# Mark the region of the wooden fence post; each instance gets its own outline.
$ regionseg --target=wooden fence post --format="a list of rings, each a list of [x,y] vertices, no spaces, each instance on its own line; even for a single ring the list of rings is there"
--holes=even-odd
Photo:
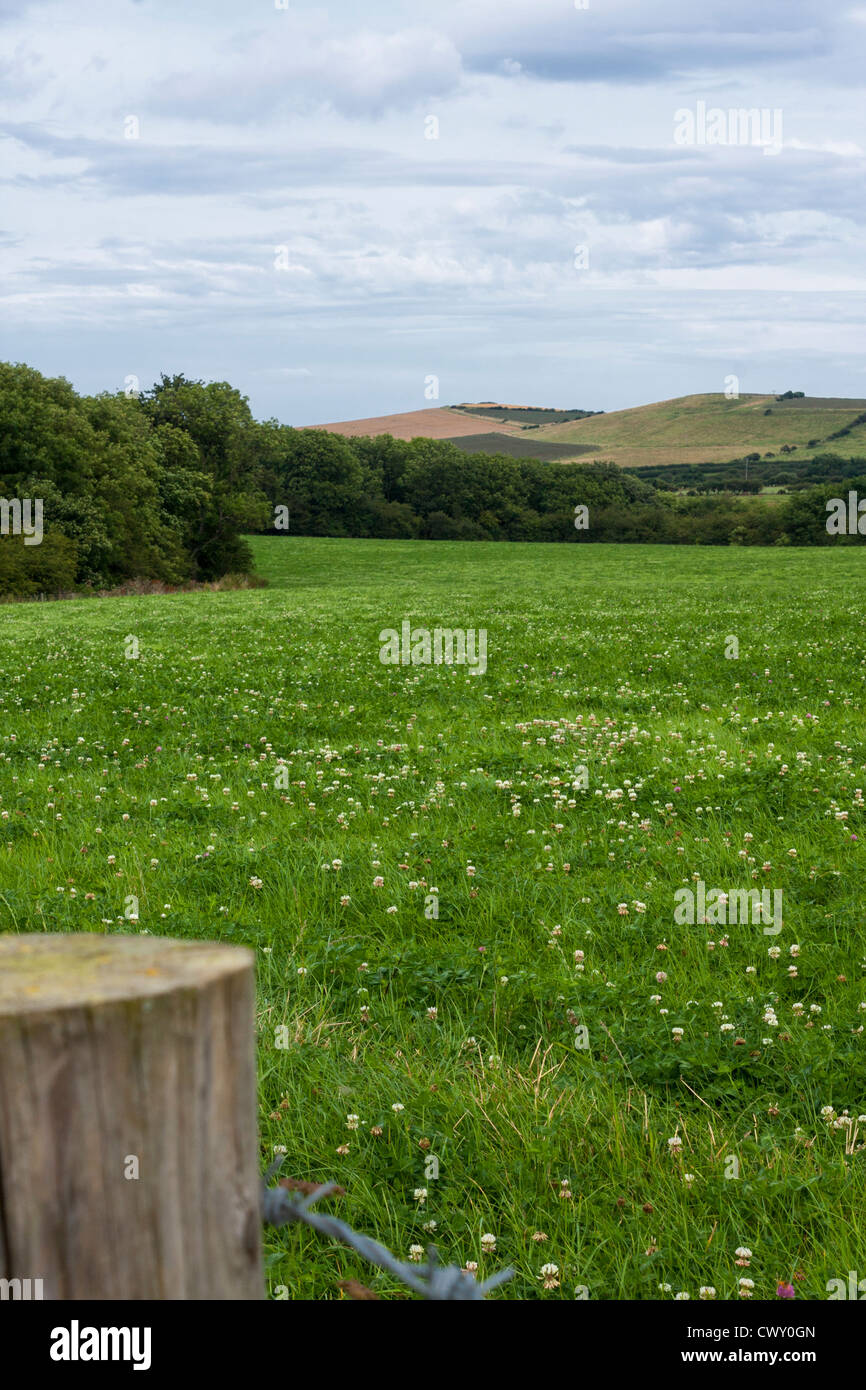
[[[264,1298],[256,1105],[254,957],[248,950],[211,942],[190,942],[144,936],[0,935],[0,1279],[41,1280],[45,1299],[195,1299],[248,1300]]]

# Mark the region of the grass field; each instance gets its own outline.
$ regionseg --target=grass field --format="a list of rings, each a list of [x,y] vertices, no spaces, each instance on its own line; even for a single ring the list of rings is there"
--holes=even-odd
[[[825,1299],[827,1280],[866,1275],[863,854],[863,560],[860,552],[277,539],[254,542],[269,590],[5,606],[2,622],[2,931],[129,931],[248,944],[258,953],[262,1164],[284,1149],[286,1174],[345,1186],[330,1208],[403,1255],[434,1240],[442,1258],[490,1272],[509,1263],[517,1276],[493,1297],[607,1300],[715,1296],[773,1298],[781,1280],[806,1299]],[[301,1298],[340,1298],[338,1280],[356,1277],[389,1298],[407,1294],[345,1249],[293,1226],[267,1235],[267,1283]],[[403,622],[487,630],[487,668],[381,665],[380,632]],[[697,879],[727,891],[763,886],[783,892],[783,927],[676,925],[674,893]]]
[[[777,402],[773,396],[742,395],[736,400],[726,400],[722,392],[684,397],[627,410],[616,411],[568,423],[544,427],[537,432],[539,440],[551,443],[592,445],[599,456],[628,468],[731,460],[748,452],[775,453],[781,460],[811,457],[817,450],[809,447],[809,440],[823,441],[866,411],[866,401],[831,398],[806,398]],[[855,426],[850,435],[821,446],[847,456],[863,452],[866,447],[866,426]],[[787,456],[779,454],[783,445],[791,446],[794,452]]]

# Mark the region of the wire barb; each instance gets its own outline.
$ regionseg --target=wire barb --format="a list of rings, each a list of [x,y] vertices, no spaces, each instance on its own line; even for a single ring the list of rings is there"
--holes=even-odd
[[[306,1196],[293,1195],[283,1187],[268,1188],[268,1181],[279,1169],[283,1161],[281,1156],[271,1166],[265,1175],[262,1196],[262,1219],[265,1224],[278,1227],[295,1222],[299,1222],[353,1249],[368,1262],[389,1273],[414,1292],[429,1300],[480,1301],[492,1290],[513,1277],[515,1271],[509,1268],[498,1272],[481,1283],[455,1265],[440,1265],[435,1247],[428,1247],[426,1264],[415,1266],[404,1263],[378,1242],[355,1231],[345,1222],[328,1214],[311,1210],[315,1204],[335,1191],[339,1185],[333,1182],[322,1185]]]

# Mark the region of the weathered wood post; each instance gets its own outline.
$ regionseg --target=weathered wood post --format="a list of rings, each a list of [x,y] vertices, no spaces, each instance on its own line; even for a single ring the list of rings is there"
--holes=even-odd
[[[250,951],[230,946],[147,937],[48,934],[0,936],[0,1279],[41,1280],[45,1299],[197,1299],[248,1300],[264,1298],[260,1245],[260,1187],[256,1118],[254,958]]]

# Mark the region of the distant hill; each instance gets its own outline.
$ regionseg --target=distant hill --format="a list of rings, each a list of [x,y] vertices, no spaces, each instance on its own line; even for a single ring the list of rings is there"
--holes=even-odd
[[[804,397],[779,401],[774,395],[742,395],[736,400],[727,400],[722,393],[687,396],[640,407],[596,415],[585,419],[541,428],[536,432],[540,441],[589,446],[596,456],[630,468],[678,463],[721,462],[753,452],[797,459],[812,455],[818,448],[849,454],[866,451],[866,424],[852,425],[866,410],[866,399]],[[850,432],[833,441],[830,437],[851,426]]]
[[[514,457],[553,460],[607,460],[629,468],[724,462],[752,453],[797,461],[824,450],[848,455],[866,453],[866,415],[866,399],[801,397],[778,400],[774,394],[748,394],[731,401],[720,393],[693,395],[608,413],[526,407],[483,402],[326,424],[317,427],[348,436],[390,434],[399,439],[422,437],[448,440],[469,452],[507,453]]]

